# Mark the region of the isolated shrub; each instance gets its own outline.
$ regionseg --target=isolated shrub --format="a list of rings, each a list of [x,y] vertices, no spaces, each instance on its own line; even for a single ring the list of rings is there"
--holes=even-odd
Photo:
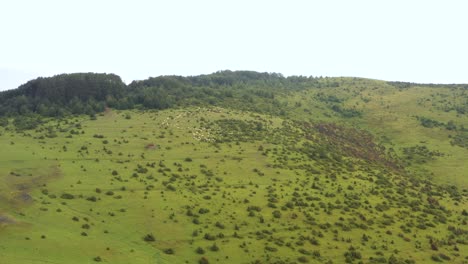
[[[260,212],[261,210],[262,209],[258,206],[248,206],[247,211],[255,211]]]
[[[432,260],[437,262],[441,262],[442,261],[439,257],[439,256],[435,254],[434,253],[431,257]]]
[[[63,193],[61,196],[62,199],[74,199],[74,195],[67,193]]]
[[[279,250],[277,248],[269,246],[267,246],[266,245],[265,250],[272,252],[276,252]]]
[[[92,259],[96,262],[101,262],[102,260],[100,256],[97,256]]]
[[[204,254],[205,252],[205,250],[203,248],[199,247],[196,249],[196,253],[199,254]]]
[[[212,241],[216,239],[216,237],[215,236],[208,233],[205,233],[204,237],[207,241],[208,240]]]
[[[219,251],[219,248],[216,244],[215,242],[210,248],[210,250],[214,252]]]
[[[451,259],[450,257],[442,253],[440,253],[439,256],[441,259],[448,261],[452,260]]]
[[[171,248],[167,248],[169,249],[165,249],[163,252],[166,254],[167,254],[171,255],[175,253],[173,249]]]
[[[155,241],[155,238],[153,234],[146,234],[148,235],[144,236],[143,240],[147,242],[151,242]]]
[[[207,258],[206,257],[202,257],[199,261],[199,264],[209,264],[209,262]]]
[[[319,241],[316,239],[318,238],[312,237],[309,239],[309,242],[313,245],[317,246],[320,245]]]
[[[200,208],[198,212],[200,214],[205,214],[210,212],[210,210],[205,208]]]
[[[96,202],[97,200],[97,198],[95,196],[91,196],[85,199],[89,201]]]
[[[139,164],[136,170],[138,173],[144,174],[148,172],[148,169],[144,167],[143,167],[140,165]]]
[[[218,222],[215,223],[215,226],[221,229],[224,229],[225,228],[224,224],[223,224],[218,221]]]
[[[273,216],[276,218],[281,218],[281,212],[277,210],[276,210],[272,212]]]

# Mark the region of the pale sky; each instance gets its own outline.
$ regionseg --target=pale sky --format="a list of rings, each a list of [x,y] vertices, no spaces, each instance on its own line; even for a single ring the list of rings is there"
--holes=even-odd
[[[131,0],[125,1],[109,0],[0,0],[0,90],[11,89],[35,77],[76,72],[102,72],[119,74],[125,82],[161,75],[191,75],[206,74],[221,70],[251,70],[263,72],[277,72],[286,75],[325,76],[352,76],[386,80],[434,83],[468,83],[468,1],[462,0],[352,0],[325,0],[319,1],[282,0],[237,0],[233,1],[213,0]]]

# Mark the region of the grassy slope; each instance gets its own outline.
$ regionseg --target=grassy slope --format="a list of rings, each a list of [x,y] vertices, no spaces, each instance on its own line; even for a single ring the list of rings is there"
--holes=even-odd
[[[462,125],[468,128],[468,119],[466,115],[458,114],[454,111],[443,111],[444,107],[451,103],[466,103],[466,95],[460,90],[443,87],[414,87],[407,89],[399,89],[389,85],[382,81],[352,78],[331,78],[331,80],[340,82],[340,87],[333,89],[314,89],[289,96],[287,100],[288,105],[294,106],[294,102],[301,102],[301,108],[291,107],[292,117],[305,119],[322,120],[326,122],[344,122],[371,131],[378,136],[383,137],[382,142],[390,142],[389,146],[394,147],[400,154],[403,148],[422,144],[433,150],[437,150],[446,154],[421,166],[434,174],[434,179],[440,183],[457,185],[463,188],[468,188],[468,182],[466,162],[468,158],[468,152],[464,148],[450,145],[449,135],[453,136],[457,133],[443,128],[426,128],[421,125],[415,116],[427,117],[445,123],[451,120],[460,127]],[[344,100],[343,104],[349,108],[355,108],[363,112],[362,118],[344,119],[338,114],[330,110],[326,103],[317,99],[318,92],[327,95],[333,95]]]
[[[419,263],[427,263],[432,256],[449,256],[452,262],[461,263],[467,259],[467,233],[453,235],[448,226],[466,230],[467,217],[461,215],[461,210],[467,207],[466,197],[455,200],[444,190],[404,172],[391,170],[375,163],[358,159],[333,147],[328,147],[328,152],[342,158],[338,161],[331,157],[320,158],[308,156],[302,148],[304,141],[319,147],[329,146],[321,139],[328,137],[315,129],[278,118],[218,108],[150,112],[130,112],[131,119],[124,118],[126,112],[109,112],[93,121],[82,118],[74,118],[57,125],[65,130],[53,138],[38,139],[46,131],[18,133],[2,130],[0,160],[0,189],[0,263],[93,263],[96,256],[108,263],[195,263],[204,255],[213,263],[270,263],[276,261],[295,262],[302,256],[311,261],[342,263],[345,253],[359,252],[364,262],[393,255],[400,259],[412,259]],[[400,91],[383,83],[365,80],[338,79],[342,85],[334,90],[310,90],[288,95],[283,99],[290,107],[288,114],[296,119],[340,123],[367,129],[400,155],[403,148],[424,142],[430,148],[447,154],[428,163],[410,165],[410,170],[434,172],[434,181],[468,188],[467,171],[468,149],[449,145],[448,134],[454,132],[439,128],[423,128],[414,117],[414,113],[446,122],[450,120],[468,126],[467,117],[438,110],[424,101],[418,106],[417,101],[437,93],[448,93],[452,91],[417,88]],[[343,105],[364,111],[362,118],[342,118],[316,97],[318,91],[344,99]],[[263,124],[263,129],[247,136],[236,128],[215,120],[230,120],[255,121]],[[153,233],[157,241],[149,243],[141,239],[148,233]],[[258,206],[261,210],[249,216],[248,206]],[[75,196],[72,200],[59,198],[64,192]],[[217,253],[208,249],[215,243],[220,249]],[[206,252],[200,255],[194,251],[201,246]],[[80,133],[68,138],[71,128]],[[150,143],[156,144],[156,149],[144,149]],[[279,219],[272,215],[277,209],[282,214]],[[174,249],[175,254],[163,253],[168,248]],[[216,144],[210,143],[214,138],[225,142]],[[346,142],[354,145],[352,133]],[[208,213],[199,213],[200,208],[210,209]],[[216,240],[204,239],[206,233]],[[431,250],[431,241],[439,250]],[[85,200],[96,196],[97,202]],[[137,165],[145,168],[136,173]],[[98,134],[105,138],[92,137]]]

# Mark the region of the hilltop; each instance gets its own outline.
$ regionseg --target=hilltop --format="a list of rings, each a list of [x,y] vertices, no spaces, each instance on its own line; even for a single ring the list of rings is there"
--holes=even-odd
[[[0,262],[11,263],[200,263],[417,263],[439,262],[468,263],[468,116],[468,85],[441,85],[392,82],[359,78],[284,76],[274,73],[223,71],[201,76],[161,76],[126,84],[115,74],[78,73],[35,79],[13,90],[0,93],[0,143],[3,148],[0,159]]]

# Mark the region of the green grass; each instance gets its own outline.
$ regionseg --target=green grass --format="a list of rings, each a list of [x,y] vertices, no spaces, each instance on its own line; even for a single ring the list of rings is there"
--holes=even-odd
[[[94,263],[97,256],[104,263],[197,263],[203,257],[214,263],[296,263],[300,261],[342,263],[350,256],[361,257],[353,262],[372,263],[373,259],[396,257],[400,260],[413,260],[417,263],[429,263],[432,255],[448,256],[453,263],[466,263],[468,248],[467,216],[461,212],[467,208],[468,168],[468,149],[451,145],[448,136],[457,132],[440,128],[427,128],[420,125],[415,115],[429,117],[445,123],[452,119],[457,125],[468,125],[468,117],[438,110],[439,103],[416,103],[435,94],[451,94],[451,89],[419,88],[400,90],[378,81],[342,78],[338,88],[325,90],[307,90],[282,96],[280,100],[288,105],[287,116],[280,117],[220,108],[193,108],[158,111],[110,111],[91,120],[87,117],[52,120],[35,130],[16,132],[13,127],[0,128],[0,263]],[[402,161],[403,150],[422,144],[432,151],[439,151],[445,155],[421,163]],[[330,108],[332,104],[317,99],[318,92],[340,98],[343,109],[355,109],[362,112],[362,117],[347,118]],[[52,126],[58,136],[48,139],[47,126]],[[384,162],[384,157],[402,166],[396,169]],[[334,129],[336,134],[320,131],[320,125]],[[153,234],[156,241],[144,241],[147,234]],[[244,127],[252,128],[261,123],[257,130],[242,131]],[[62,199],[62,194],[72,194],[74,199]],[[205,251],[202,255],[195,252],[199,247]],[[385,146],[385,150],[377,149],[378,144]],[[444,185],[457,186],[455,191]],[[212,251],[214,243],[219,251]],[[372,158],[377,153],[382,157]]]

